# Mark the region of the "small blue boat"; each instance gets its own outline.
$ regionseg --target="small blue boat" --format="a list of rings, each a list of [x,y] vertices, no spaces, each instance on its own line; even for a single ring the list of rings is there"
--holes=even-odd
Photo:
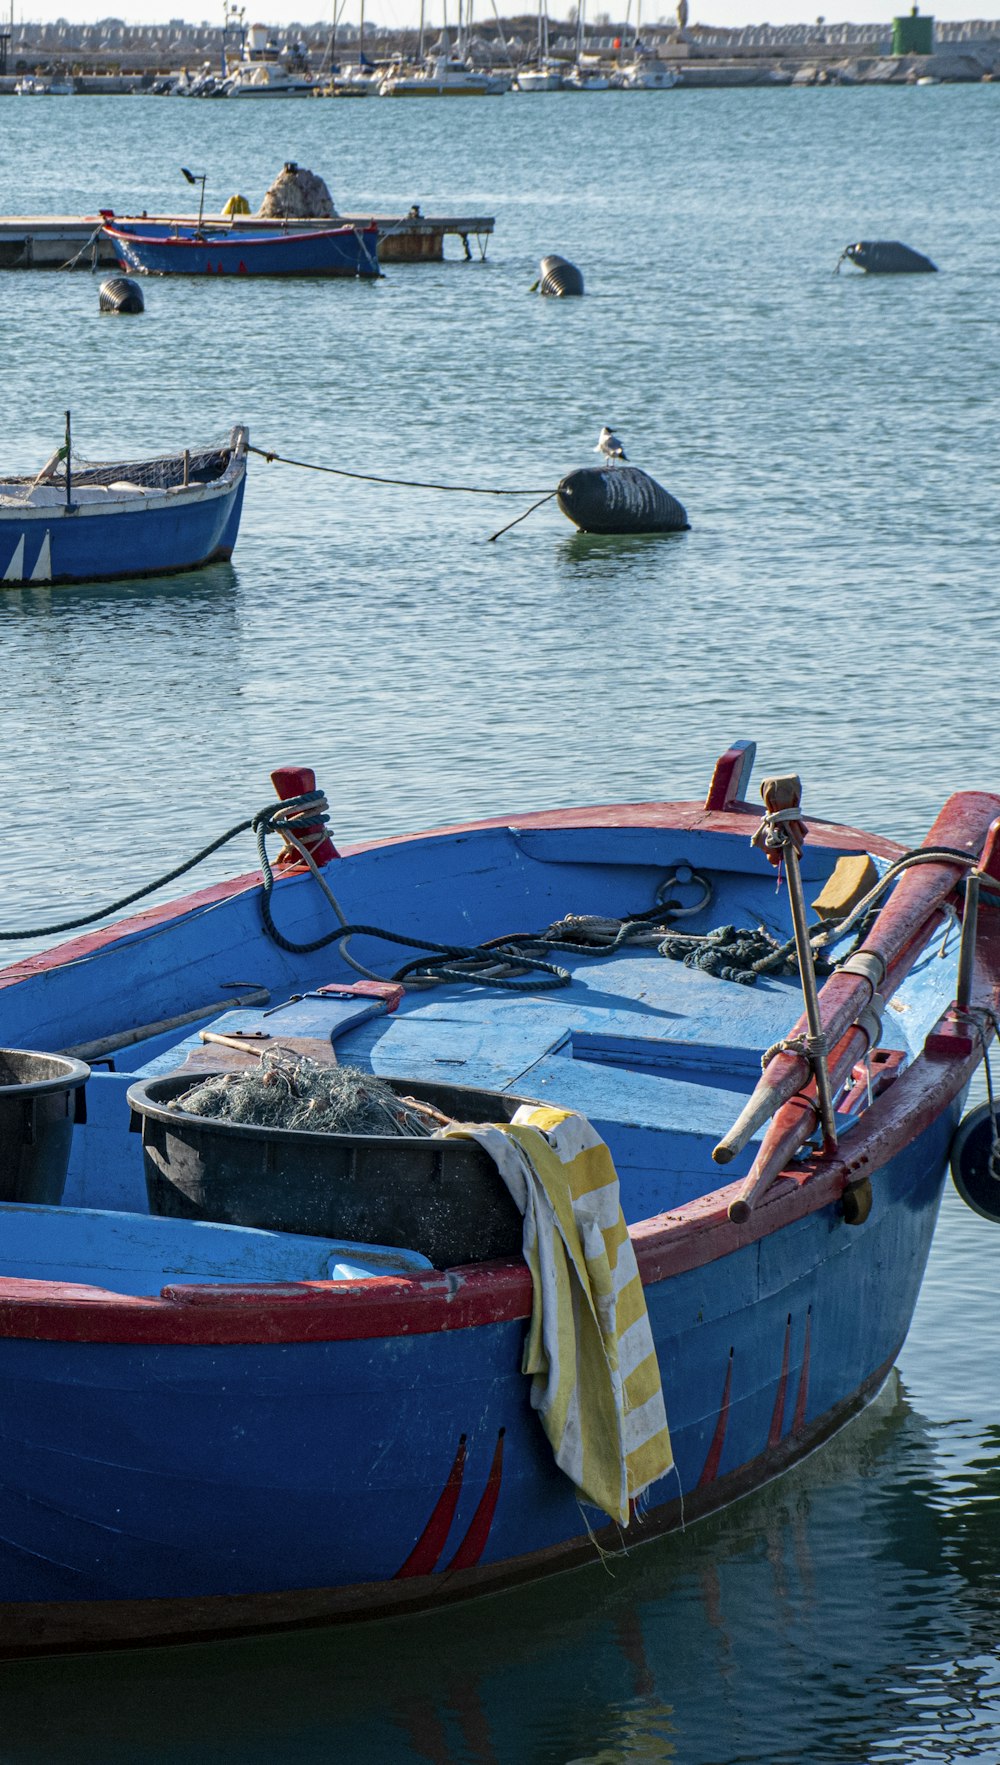
[[[337,277],[375,278],[381,275],[377,257],[378,229],[375,225],[363,228],[351,225],[294,232],[263,228],[259,231],[238,227],[143,221],[136,225],[107,221],[102,234],[111,242],[123,270],[153,275]]]
[[[274,774],[281,802],[255,817],[263,860],[268,830],[292,836],[283,859],[1,969],[0,1133],[0,1654],[174,1640],[406,1612],[510,1586],[691,1523],[766,1483],[825,1441],[878,1394],[905,1339],[919,1291],[966,1086],[990,1039],[1000,968],[1000,795],[956,794],[916,850],[766,801],[765,818],[744,799],[751,747],[738,743],[718,761],[706,800],[544,810],[335,849],[309,769]],[[584,1508],[544,1437],[522,1367],[533,1280],[519,1254],[521,1221],[493,1166],[447,1161],[466,1141],[372,1139],[209,1122],[172,1103],[194,1076],[254,1062],[267,1044],[317,1048],[467,1119],[505,1121],[524,1097],[584,1113],[612,1153],[662,1379],[675,1461],[623,1530]],[[818,1037],[800,1015],[800,983],[789,970],[793,840],[811,939],[826,935]],[[70,1148],[65,1176],[19,1191],[19,1171],[52,1138]],[[19,1062],[38,1062],[38,1100],[18,1116]],[[71,1100],[86,1080],[86,1112],[51,1101],[61,1061]],[[749,973],[762,927],[770,953]],[[788,858],[780,888],[769,859]]]
[[[231,557],[237,539],[245,487],[248,431],[238,424],[222,447],[135,460],[67,467],[68,449],[59,449],[37,475],[0,477],[0,588],[29,584],[76,583],[176,573]]]

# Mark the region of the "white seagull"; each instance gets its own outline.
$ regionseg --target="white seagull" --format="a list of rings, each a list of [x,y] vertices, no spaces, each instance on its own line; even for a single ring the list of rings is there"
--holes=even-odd
[[[604,426],[601,431],[598,443],[594,450],[605,456],[612,466],[618,461],[627,462],[627,458],[621,440],[608,426]]]

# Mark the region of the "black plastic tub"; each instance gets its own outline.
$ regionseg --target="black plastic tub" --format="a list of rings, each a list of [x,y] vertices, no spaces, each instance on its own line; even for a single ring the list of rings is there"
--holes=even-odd
[[[251,1126],[201,1117],[168,1107],[172,1100],[208,1074],[177,1073],[133,1085],[127,1092],[135,1127],[141,1126],[149,1208],[155,1214],[415,1249],[439,1268],[520,1254],[523,1221],[492,1160],[474,1141],[327,1134]],[[389,1079],[396,1093],[416,1095],[459,1121],[508,1121],[525,1098],[409,1079]]]
[[[84,1119],[84,1088],[91,1070],[84,1062],[56,1054],[15,1049],[0,1049],[0,1201],[52,1205],[61,1202],[68,1168],[74,1122]]]

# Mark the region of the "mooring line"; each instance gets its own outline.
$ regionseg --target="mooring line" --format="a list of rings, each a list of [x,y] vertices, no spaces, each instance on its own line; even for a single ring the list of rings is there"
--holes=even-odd
[[[257,455],[269,463],[280,463],[303,469],[360,481],[393,486],[482,495],[514,497],[539,494],[539,488],[504,489],[434,482],[408,480],[361,473],[312,462],[307,462],[280,455],[276,452],[250,445],[247,451]],[[546,497],[551,496],[555,492],[546,492]]]

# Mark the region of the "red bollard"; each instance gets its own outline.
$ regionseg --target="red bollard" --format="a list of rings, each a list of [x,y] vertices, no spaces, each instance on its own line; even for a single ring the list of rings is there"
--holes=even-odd
[[[277,796],[283,801],[316,791],[315,772],[310,767],[289,765],[276,768],[270,774]],[[297,836],[309,849],[316,864],[321,866],[340,855],[327,834],[323,822],[303,823],[296,831]],[[285,845],[276,857],[276,866],[283,869],[302,866],[302,861],[295,849]]]

